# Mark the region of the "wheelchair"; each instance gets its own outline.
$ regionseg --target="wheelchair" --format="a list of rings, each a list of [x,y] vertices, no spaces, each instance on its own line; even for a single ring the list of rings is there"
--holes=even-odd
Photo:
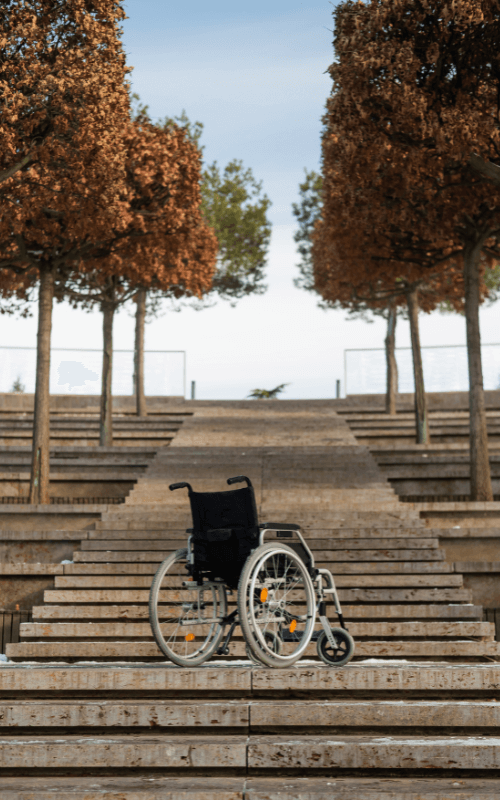
[[[316,568],[313,556],[297,524],[259,523],[252,483],[245,475],[227,479],[227,485],[246,482],[246,487],[220,492],[194,492],[189,482],[175,483],[168,487],[171,491],[187,487],[191,507],[193,527],[188,529],[187,547],[170,554],[160,565],[152,582],[149,599],[149,616],[154,638],[160,649],[171,661],[180,666],[198,666],[215,654],[226,657],[229,653],[229,644],[237,625],[241,626],[247,658],[258,665],[276,668],[291,666],[304,655],[311,641],[315,641],[319,658],[327,665],[341,667],[350,661],[354,653],[354,642],[345,625],[333,578],[329,570]],[[328,598],[332,598],[340,627],[331,627],[327,617],[326,606]],[[228,611],[228,593],[237,592],[236,608]],[[315,632],[318,617],[323,629]]]

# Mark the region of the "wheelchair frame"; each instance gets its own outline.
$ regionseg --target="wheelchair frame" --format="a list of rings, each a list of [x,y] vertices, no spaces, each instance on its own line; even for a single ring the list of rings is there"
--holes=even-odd
[[[252,549],[241,570],[240,579],[249,560],[265,545],[272,545],[275,541],[277,547],[284,545],[293,552],[300,561],[310,577],[315,599],[312,628],[318,618],[324,631],[313,631],[302,649],[306,648],[311,641],[316,641],[320,658],[327,664],[342,666],[350,660],[354,652],[354,643],[346,628],[333,576],[328,569],[315,567],[314,557],[298,525],[271,522],[259,524],[258,545]],[[206,580],[198,575],[198,580],[190,579],[180,580],[180,587],[189,592],[198,590],[198,620],[189,619],[177,621],[177,626],[193,626],[202,622],[221,626],[216,647],[211,649],[201,663],[213,655],[228,656],[231,639],[237,626],[241,625],[248,653],[258,663],[263,663],[262,649],[257,642],[249,640],[241,623],[240,588],[238,592],[238,604],[236,609],[227,614],[227,592],[233,593],[233,588],[220,578]],[[173,660],[186,666],[186,658],[181,661],[175,659],[159,631],[160,623],[154,624],[155,606],[158,591],[154,584],[167,562],[172,561],[171,555],[160,566],[153,582],[150,595],[150,617],[154,636],[160,648]],[[200,620],[200,590],[211,591],[213,596],[221,592],[224,599],[224,614]],[[186,568],[192,576],[195,571],[194,528],[188,528]],[[328,597],[332,599],[341,628],[331,628],[326,609]],[[280,626],[279,637],[282,642],[300,642],[303,635],[282,631]],[[237,476],[226,481],[230,484],[245,481],[253,493],[251,481],[245,476]],[[192,494],[191,486],[185,482],[170,485],[170,490],[187,487]],[[295,662],[301,655],[296,657],[290,656],[284,666]],[[279,666],[269,662],[269,656],[267,662],[269,666]],[[328,647],[334,655],[328,656]],[[340,647],[341,657],[336,656]],[[176,555],[184,551],[177,551]]]

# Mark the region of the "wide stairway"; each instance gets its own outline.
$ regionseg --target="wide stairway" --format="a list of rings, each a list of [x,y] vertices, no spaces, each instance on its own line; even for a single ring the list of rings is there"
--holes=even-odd
[[[0,780],[2,800],[108,799],[229,800],[322,800],[328,798],[430,800],[492,798],[500,795],[500,740],[494,735],[500,720],[500,648],[491,623],[482,622],[482,607],[472,604],[461,575],[445,561],[434,530],[424,525],[410,503],[400,504],[389,484],[382,478],[367,447],[359,444],[329,402],[198,403],[169,448],[161,449],[124,504],[108,511],[55,580],[54,588],[45,591],[44,604],[33,609],[33,622],[21,624],[21,643],[7,645],[8,662],[0,670]],[[317,660],[314,646],[294,668],[282,671],[252,666],[245,658],[242,638],[234,638],[229,659],[215,658],[202,668],[181,669],[167,663],[151,638],[146,603],[153,574],[165,554],[185,544],[189,515],[186,491],[168,492],[168,483],[187,480],[199,491],[222,490],[227,476],[247,474],[255,486],[260,520],[301,523],[318,565],[328,566],[334,574],[348,626],[356,641],[356,659],[344,669],[330,669]]]

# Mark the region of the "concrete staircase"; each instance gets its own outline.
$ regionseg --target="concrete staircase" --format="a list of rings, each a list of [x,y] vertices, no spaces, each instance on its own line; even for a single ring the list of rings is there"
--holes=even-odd
[[[334,402],[338,414],[346,421],[359,444],[368,446],[381,471],[401,499],[411,502],[467,501],[470,497],[469,464],[469,424],[468,395],[464,393],[432,394],[427,395],[429,410],[430,444],[424,446],[415,444],[415,419],[412,404],[413,395],[400,395],[398,399],[398,410],[395,416],[388,416],[381,407],[382,396],[367,395]],[[500,391],[487,391],[485,395],[491,470],[493,489],[496,500],[500,499]]]
[[[10,663],[0,666],[0,780],[2,800],[74,798],[78,800],[220,800],[433,800],[491,798],[500,796],[500,740],[495,736],[500,719],[500,644],[494,640],[494,625],[482,621],[482,613],[453,564],[446,561],[435,530],[425,524],[411,504],[400,504],[371,457],[328,403],[258,402],[218,404],[198,403],[169,448],[160,450],[125,502],[103,513],[55,580],[33,612],[33,622],[21,624],[21,642],[6,647]],[[185,491],[167,492],[168,483],[188,479],[197,490],[223,489],[228,476],[246,473],[254,483],[261,520],[300,522],[319,562],[333,571],[350,630],[356,641],[356,659],[344,669],[329,669],[316,660],[314,646],[294,668],[280,671],[254,667],[245,659],[242,640],[236,636],[229,656],[195,669],[178,669],[163,659],[150,635],[146,604],[153,573],[165,554],[185,543],[190,518]]]
[[[279,671],[240,665],[182,669],[164,666],[5,666],[0,669],[0,775],[2,800],[181,800],[388,800],[477,800],[498,797],[500,754],[496,732],[500,723],[499,666],[489,665],[429,665],[364,663],[337,670],[310,664]]]

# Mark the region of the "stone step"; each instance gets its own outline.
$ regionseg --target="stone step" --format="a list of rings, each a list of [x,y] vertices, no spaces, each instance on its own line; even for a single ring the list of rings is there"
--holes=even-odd
[[[291,502],[287,514],[300,511],[304,518],[325,519],[335,522],[353,522],[358,524],[376,521],[390,523],[405,522],[418,520],[418,516],[412,507],[402,508],[395,499],[391,508],[378,510],[364,508],[352,508],[347,503],[343,506],[326,509],[319,508],[312,503],[309,507]],[[184,513],[189,514],[189,505],[186,493],[182,497],[165,493],[163,504],[134,504],[119,510],[104,512],[102,518],[103,528],[109,523],[115,523],[119,521],[166,521],[170,516],[179,517]],[[266,514],[283,510],[281,504],[272,505],[269,501],[266,505]],[[166,489],[167,481],[162,482],[161,490]],[[357,498],[353,489],[353,499]]]
[[[500,793],[500,778],[456,780],[452,776],[430,779],[417,778],[367,778],[339,777],[330,777],[284,778],[220,777],[135,777],[47,777],[41,778],[23,777],[22,782],[23,788],[19,788],[19,779],[4,777],[4,794],[2,800],[49,800],[131,800],[496,800]]]
[[[62,641],[58,640],[12,643],[6,645],[6,655],[10,660],[53,659],[92,660],[90,661],[115,659],[127,661],[149,659],[166,660],[154,642],[124,641],[98,641],[93,639],[85,641]],[[462,640],[441,641],[429,640],[417,641],[356,641],[355,658],[366,657],[392,659],[402,657],[422,658],[431,659],[452,657],[479,659],[483,657],[500,657],[500,643],[490,641]],[[235,641],[231,646],[230,655],[235,658],[246,658],[244,642]],[[306,658],[316,658],[316,646],[312,643],[306,650]]]
[[[185,737],[117,735],[107,735],[105,744],[94,737],[66,734],[63,740],[58,735],[0,737],[0,769],[46,769],[56,763],[60,769],[138,769],[246,769],[251,772],[266,769],[285,769],[299,772],[308,769],[400,769],[411,762],[412,769],[433,769],[496,770],[500,768],[500,739],[494,736],[395,736],[379,738],[371,736],[293,736],[245,736],[234,734],[230,737],[215,735],[207,737],[189,735]]]
[[[356,640],[360,637],[376,639],[387,637],[393,638],[426,637],[476,637],[493,641],[495,629],[494,623],[473,621],[445,622],[420,622],[416,621],[386,622],[372,621],[368,622],[350,622],[349,631]],[[128,622],[84,623],[41,623],[31,622],[21,623],[20,630],[23,639],[68,638],[152,638],[150,623],[136,623]]]
[[[168,662],[161,665],[126,664],[122,665],[104,664],[52,665],[0,664],[0,693],[3,699],[19,700],[45,696],[58,700],[71,698],[71,693],[78,693],[78,697],[122,699],[128,691],[134,699],[148,695],[153,701],[166,696],[175,698],[201,696],[208,692],[207,697],[234,696],[238,700],[245,696],[262,697],[269,699],[299,697],[342,699],[337,692],[348,692],[348,698],[366,699],[366,693],[387,693],[399,699],[414,696],[421,699],[423,691],[438,700],[448,697],[491,700],[500,698],[500,664],[389,662],[352,662],[346,668],[333,669],[321,664],[299,663],[290,668],[276,670],[244,665],[209,662],[201,667],[180,668]]]
[[[62,575],[64,571],[64,565],[60,564],[40,563],[30,563],[0,562],[0,576],[29,575]]]
[[[307,540],[325,539],[337,541],[343,546],[345,541],[355,544],[359,542],[359,549],[370,548],[372,543],[387,541],[389,547],[397,546],[394,542],[404,541],[412,548],[426,547],[428,542],[435,542],[439,536],[440,529],[412,528],[391,528],[379,529],[373,528],[341,529],[331,528],[303,528],[302,532]],[[181,541],[185,545],[188,535],[186,527],[170,528],[160,527],[156,530],[126,530],[122,529],[111,531],[107,530],[85,531],[87,539],[96,540],[155,540]]]
[[[73,469],[66,468],[63,470],[51,469],[50,474],[50,482],[96,482],[135,481],[140,472],[136,469],[125,469],[117,467],[107,468],[102,468],[99,466],[95,466],[86,470],[82,469],[78,469],[77,465],[72,464]],[[29,482],[30,478],[30,472],[15,471],[11,469],[0,470],[0,481],[20,481]]]
[[[400,618],[406,620],[417,619],[475,619],[482,620],[482,607],[471,605],[422,605],[352,606],[344,605],[342,609],[345,620],[366,619],[375,619],[379,620]],[[149,609],[147,604],[139,605],[78,605],[74,606],[56,605],[35,606],[32,610],[33,620],[57,619],[73,619],[77,620],[90,619],[142,619],[149,620]],[[230,611],[234,605],[234,601],[229,603]]]
[[[318,547],[326,549],[330,545],[337,547],[359,550],[392,548],[401,549],[430,549],[439,547],[439,540],[436,532],[423,536],[420,531],[415,535],[397,536],[379,537],[371,536],[370,531],[366,531],[366,536],[354,536],[350,538],[348,532],[326,531],[316,530],[307,532],[307,539],[309,546],[313,549]],[[89,542],[84,549],[100,549],[93,547],[94,542],[106,541],[111,549],[115,549],[115,543],[126,542],[133,543],[137,548],[144,547],[146,542],[156,542],[169,543],[173,550],[179,547],[186,546],[188,535],[184,529],[168,531],[84,531],[85,537]],[[1,538],[4,532],[0,531]]]
[[[0,542],[7,541],[81,541],[86,539],[91,531],[85,530],[55,530],[51,529],[47,530],[2,530],[0,532]]]
[[[329,568],[334,575],[359,572],[446,573],[454,571],[453,565],[442,560],[434,561],[402,561],[388,559],[384,560],[380,559],[370,562],[358,558],[351,562],[339,561],[332,557],[331,551],[320,551],[314,554],[316,566]],[[129,563],[131,564],[150,563],[152,573],[156,571],[156,567],[165,559],[169,552],[166,548],[164,551],[148,551],[144,552],[136,551],[131,552],[123,551],[116,552],[110,551],[74,552],[74,564],[95,564],[100,563],[108,565]]]
[[[394,513],[387,513],[372,511],[357,511],[343,510],[320,513],[317,509],[313,509],[309,512],[294,507],[292,502],[287,509],[286,516],[290,522],[293,514],[300,514],[302,519],[310,525],[321,521],[328,523],[322,527],[336,528],[381,527],[389,528],[400,527],[425,527],[416,512],[411,509],[400,509],[395,502]],[[102,512],[101,521],[95,521],[95,530],[111,530],[132,529],[136,525],[140,531],[145,525],[156,525],[158,530],[174,522],[190,518],[189,506],[183,503],[181,507],[163,507],[160,512],[156,504],[156,511],[142,510],[141,506],[126,506],[111,512]],[[281,521],[270,514],[274,511],[283,512],[281,508],[272,509],[269,507],[266,512],[268,520]]]
[[[480,700],[407,700],[404,704],[399,701],[347,700],[322,701],[306,700],[216,700],[212,698],[192,700],[154,700],[148,699],[104,700],[66,700],[53,698],[40,700],[0,701],[0,729],[9,727],[22,728],[155,728],[156,733],[162,728],[206,728],[214,731],[230,728],[243,728],[249,732],[262,732],[267,729],[284,728],[304,729],[313,728],[341,729],[350,727],[370,729],[399,727],[484,729],[486,733],[500,726],[500,702]]]
[[[358,589],[339,589],[338,594],[341,602],[358,603],[383,603],[390,602],[403,603],[407,602],[412,603],[451,603],[471,603],[471,591],[463,588],[448,589],[444,588],[420,589],[356,588]],[[44,593],[44,603],[137,603],[149,601],[149,587],[143,590],[137,589],[60,589],[47,589]]]
[[[476,528],[457,526],[450,528],[436,528],[431,531],[429,528],[430,535],[437,536],[442,539],[483,538],[487,538],[496,539],[500,538],[500,527],[497,526],[498,518],[497,519],[485,520],[486,524],[484,527],[476,527]],[[491,527],[487,524],[491,522]]]
[[[403,561],[420,560],[439,561],[445,558],[444,550],[437,548],[409,548],[399,549],[394,546],[365,549],[355,548],[354,552],[347,548],[343,542],[341,547],[333,540],[322,539],[320,540],[310,540],[309,545],[316,558],[325,558],[329,556],[323,555],[327,550],[332,561],[364,560],[369,561],[378,560]],[[177,548],[167,540],[138,540],[122,540],[82,541],[82,552],[110,551],[117,552],[131,551],[132,556],[135,552],[152,551],[171,552]]]
[[[97,575],[146,574],[154,575],[160,563],[165,558],[166,553],[150,553],[136,554],[136,558],[132,558],[129,552],[122,557],[118,554],[102,552],[95,558],[90,554],[74,554],[74,564],[64,565],[64,575],[90,574]],[[445,562],[384,562],[380,561],[372,562],[333,562],[330,558],[322,560],[321,558],[315,561],[316,566],[330,569],[334,577],[353,574],[446,574],[454,571],[453,565]]]
[[[449,574],[379,575],[350,574],[346,576],[334,576],[337,587],[347,588],[366,587],[414,587],[460,587],[464,584],[462,576]],[[105,575],[97,576],[58,575],[55,578],[55,589],[94,588],[151,588],[151,579],[147,576],[134,575],[120,576]],[[165,579],[166,586],[178,587],[178,580],[173,576],[171,579]]]

